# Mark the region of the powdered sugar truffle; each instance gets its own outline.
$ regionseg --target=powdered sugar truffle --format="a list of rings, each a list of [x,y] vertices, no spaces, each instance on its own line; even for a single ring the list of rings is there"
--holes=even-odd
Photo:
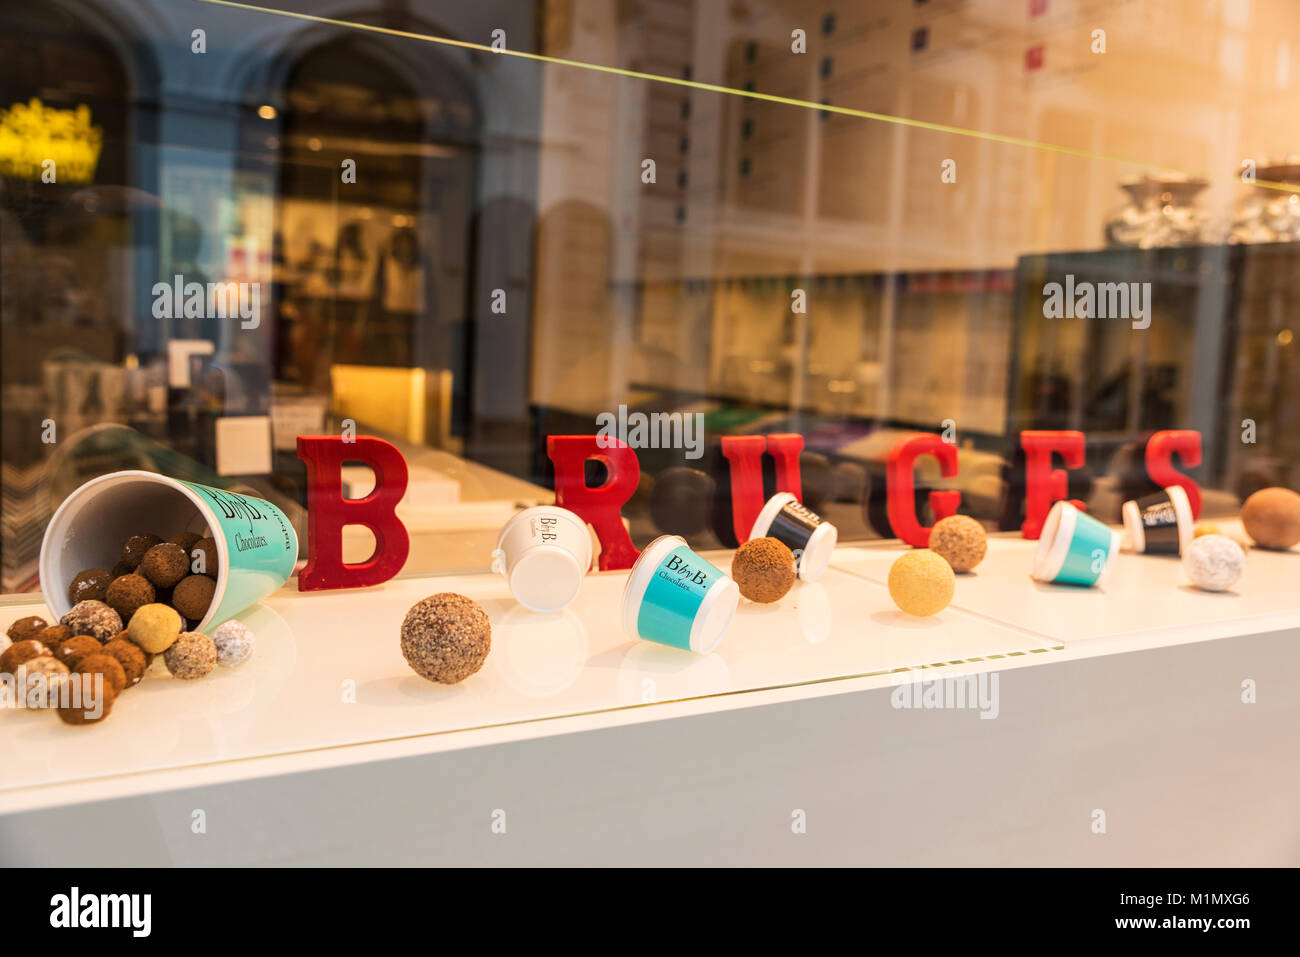
[[[211,636],[216,648],[218,664],[225,667],[234,668],[244,664],[251,656],[254,650],[255,634],[246,626],[234,619],[224,623],[214,630]]]
[[[1223,591],[1232,587],[1239,579],[1244,571],[1245,555],[1241,547],[1233,540],[1223,535],[1209,534],[1194,539],[1183,561],[1184,568],[1190,580],[1199,588],[1209,591]]]

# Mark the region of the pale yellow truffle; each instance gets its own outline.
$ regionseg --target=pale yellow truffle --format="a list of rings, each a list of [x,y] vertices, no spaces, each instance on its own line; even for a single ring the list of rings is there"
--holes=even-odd
[[[128,634],[129,638],[143,650],[152,654],[158,654],[164,652],[176,641],[182,630],[183,622],[179,613],[170,606],[159,603],[145,605],[138,609],[132,617]]]
[[[955,591],[955,576],[952,568],[946,560],[930,549],[917,549],[904,554],[895,561],[889,572],[888,585],[891,597],[900,609],[909,614],[922,617],[935,614],[943,609],[950,603]]]

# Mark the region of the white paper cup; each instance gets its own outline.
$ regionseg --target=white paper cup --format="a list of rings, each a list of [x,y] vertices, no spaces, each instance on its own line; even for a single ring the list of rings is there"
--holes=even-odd
[[[691,549],[683,538],[669,535],[657,538],[642,552],[630,573],[623,593],[621,606],[624,631],[631,636],[703,654],[710,654],[718,645],[733,619],[740,597],[739,588],[733,580]]]
[[[502,529],[496,549],[492,553],[492,571],[505,576],[512,594],[520,604],[534,612],[553,612],[564,608],[576,598],[592,560],[591,538],[585,522],[573,512],[557,506],[537,506],[525,510],[512,517]]]
[[[796,569],[800,580],[811,583],[818,580],[826,571],[837,543],[838,533],[835,526],[804,506],[792,493],[784,492],[775,495],[767,501],[757,517],[750,533],[750,538],[774,537],[790,548],[796,557]]]
[[[169,538],[187,531],[214,538],[218,555],[214,596],[204,617],[197,625],[198,631],[229,620],[280,588],[292,574],[298,551],[297,537],[289,520],[274,504],[262,499],[182,481],[153,472],[129,470],[112,473],[88,481],[67,497],[52,517],[41,546],[39,570],[44,599],[59,619],[71,609],[67,588],[79,571],[95,567],[109,567],[117,561],[123,541],[137,533],[153,533]]]

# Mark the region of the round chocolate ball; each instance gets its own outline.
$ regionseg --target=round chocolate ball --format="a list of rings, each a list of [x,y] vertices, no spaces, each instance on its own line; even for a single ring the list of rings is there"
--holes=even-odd
[[[57,712],[61,720],[68,724],[79,725],[96,723],[109,715],[116,697],[112,684],[101,675],[74,673],[68,679],[72,692],[68,697],[68,705],[59,707]]]
[[[155,591],[152,585],[146,578],[139,574],[132,573],[115,579],[108,588],[105,600],[108,605],[118,612],[123,622],[128,623],[137,609],[155,601]]]
[[[178,545],[170,543],[162,543],[152,547],[145,555],[141,562],[138,570],[140,574],[156,587],[169,589],[189,573],[189,563],[186,551]]]
[[[144,651],[128,639],[120,636],[103,646],[103,653],[114,657],[122,667],[126,680],[125,688],[129,689],[139,683],[148,667],[148,660]]]
[[[401,650],[411,669],[429,681],[451,684],[461,681],[478,671],[486,659],[491,647],[491,626],[486,612],[473,600],[455,593],[439,593],[419,601],[408,612],[401,627]]]
[[[234,668],[245,663],[253,654],[255,637],[253,632],[240,622],[233,620],[224,623],[214,630],[211,636],[217,652],[217,663],[223,667]]]
[[[89,635],[75,635],[52,647],[55,657],[70,668],[75,670],[76,662],[83,656],[94,653],[100,653],[104,647],[99,640]]]
[[[104,600],[109,585],[115,577],[108,569],[100,568],[90,568],[79,572],[73,579],[68,588],[68,600],[73,604],[86,600]]]
[[[201,621],[205,616],[211,603],[215,590],[215,580],[204,575],[190,575],[179,582],[175,587],[172,594],[172,604],[175,609],[191,621]]]
[[[658,476],[649,495],[649,512],[655,526],[660,532],[688,537],[697,534],[707,528],[711,515],[712,501],[716,488],[715,480],[705,472],[685,467],[671,467]]]
[[[219,569],[219,559],[215,541],[211,538],[203,538],[188,550],[190,564],[189,573],[205,575],[215,579]]]
[[[41,656],[50,655],[52,651],[35,639],[24,639],[14,642],[0,657],[0,674],[15,674],[17,668],[26,662]]]
[[[1183,559],[1183,567],[1192,583],[1204,590],[1217,592],[1229,589],[1240,579],[1245,567],[1245,554],[1239,545],[1229,537],[1218,534],[1210,534],[1195,538]]]
[[[215,646],[211,638],[199,632],[184,632],[164,653],[164,659],[167,669],[174,677],[184,680],[197,680],[207,675],[215,668],[217,661],[217,654]]]
[[[162,653],[176,641],[182,631],[183,623],[181,616],[174,608],[156,603],[141,607],[132,618],[130,629],[125,635],[145,652],[152,654]]]
[[[1300,541],[1300,494],[1285,488],[1271,487],[1254,492],[1244,503],[1241,512],[1241,520],[1246,531],[1256,544],[1265,548],[1283,550],[1291,547]]]
[[[24,707],[47,708],[53,704],[57,706],[63,685],[69,674],[69,669],[61,662],[51,655],[42,655],[20,664],[15,674],[17,685],[16,694]]]
[[[107,683],[111,684],[114,694],[120,694],[126,686],[126,674],[120,663],[112,656],[101,651],[84,656],[77,660],[76,665],[77,672],[83,675],[102,675]]]
[[[138,566],[149,549],[163,541],[161,537],[151,533],[144,533],[130,536],[123,545],[119,561],[134,571]]]
[[[788,593],[795,580],[794,556],[790,549],[777,539],[769,537],[748,540],[738,548],[732,560],[731,576],[736,582],[743,597],[757,603],[769,603],[778,601]]]
[[[19,619],[12,623],[6,631],[6,635],[15,643],[34,638],[48,626],[45,620],[37,616],[28,616]]]
[[[178,546],[185,552],[188,561],[190,552],[194,547],[203,537],[197,533],[191,532],[182,532],[168,541]]]
[[[59,624],[46,627],[34,637],[52,651],[56,652],[59,645],[73,636],[72,630],[66,626]]]
[[[963,573],[971,571],[983,560],[987,550],[987,536],[984,527],[974,518],[964,515],[954,515],[942,519],[933,526],[929,540],[929,548],[947,561],[954,572]]]
[[[85,600],[74,605],[69,612],[60,619],[60,623],[70,628],[75,635],[89,635],[104,643],[110,640],[123,630],[123,623],[120,614],[106,603],[94,600]]]
[[[891,597],[899,608],[906,613],[921,617],[932,615],[942,610],[950,603],[955,591],[955,576],[952,568],[946,560],[930,549],[915,549],[900,556],[892,565],[888,577],[888,586]]]

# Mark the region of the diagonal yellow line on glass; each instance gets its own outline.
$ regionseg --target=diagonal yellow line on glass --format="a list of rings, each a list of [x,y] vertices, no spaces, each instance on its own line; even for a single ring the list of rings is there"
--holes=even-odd
[[[1259,180],[1247,184],[1236,176],[1217,176],[1201,171],[1190,171],[1067,146],[937,123],[712,84],[598,64],[509,49],[493,49],[490,45],[423,34],[339,19],[283,10],[230,0],[198,0],[203,3],[353,29],[506,56],[654,82],[882,122],[1084,158],[1175,172],[1208,180],[1223,180],[1287,192],[1300,194],[1300,185],[1277,181]]]

